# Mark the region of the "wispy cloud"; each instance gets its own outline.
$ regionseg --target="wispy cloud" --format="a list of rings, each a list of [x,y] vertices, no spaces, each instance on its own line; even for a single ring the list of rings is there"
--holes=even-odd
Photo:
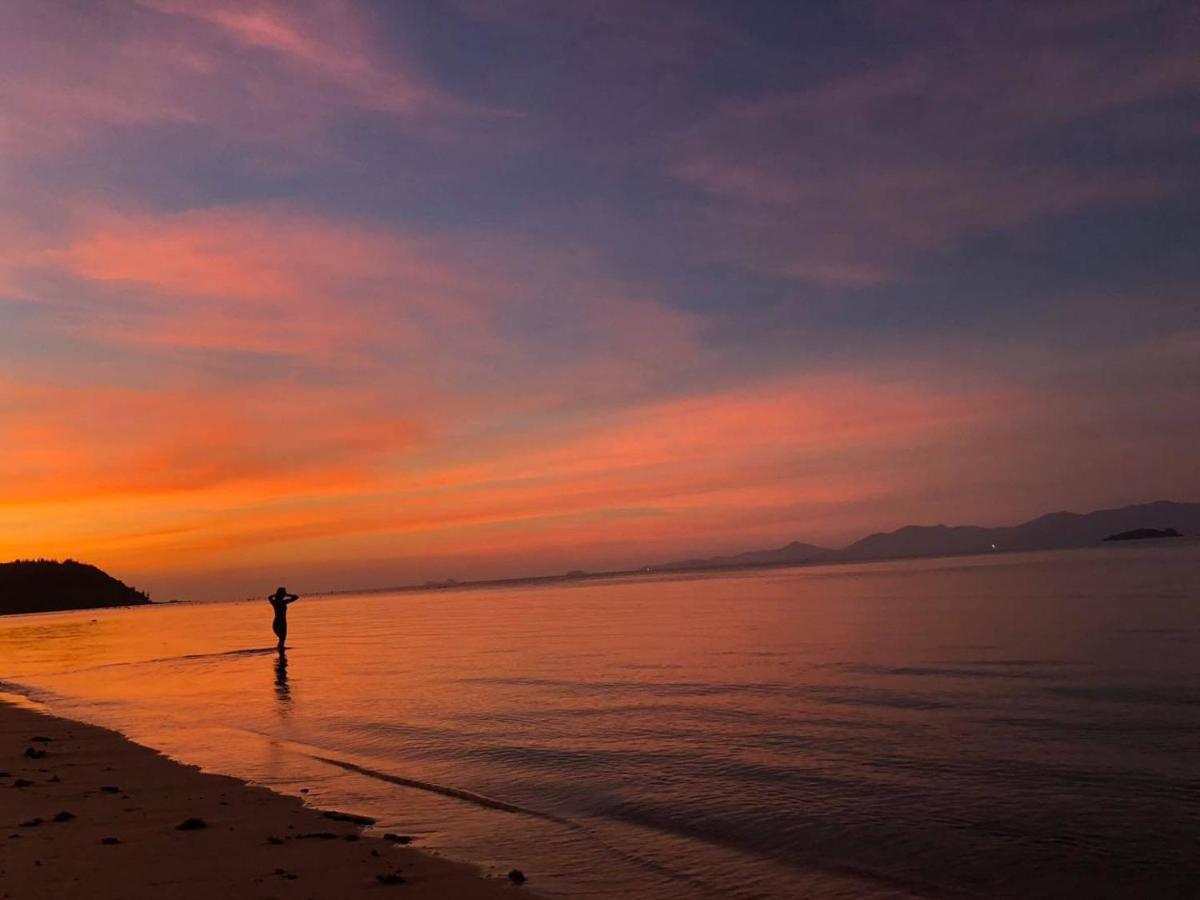
[[[56,4],[17,4],[8,10],[0,42],[6,72],[0,87],[0,149],[12,160],[78,151],[102,131],[130,127],[168,126],[195,129],[209,139],[218,133],[226,144],[263,148],[262,164],[324,152],[324,130],[350,112],[375,112],[428,136],[444,136],[453,123],[484,112],[441,91],[413,62],[380,49],[362,7],[348,3],[199,3],[147,0],[135,3],[103,2],[82,7]]]
[[[675,176],[717,200],[717,207],[701,216],[711,246],[730,260],[811,281],[854,287],[887,283],[918,260],[970,236],[1088,209],[1144,203],[1171,189],[1171,178],[1115,163],[1101,147],[1089,158],[1054,151],[1053,135],[1134,105],[1200,95],[1200,67],[1192,48],[1198,25],[1186,12],[1137,16],[1152,39],[1133,43],[1112,30],[1095,32],[1093,16],[1051,16],[1048,9],[1008,10],[999,18],[988,4],[903,4],[880,4],[890,22],[921,38],[900,58],[774,93],[752,102],[737,101],[677,139],[672,148]]]

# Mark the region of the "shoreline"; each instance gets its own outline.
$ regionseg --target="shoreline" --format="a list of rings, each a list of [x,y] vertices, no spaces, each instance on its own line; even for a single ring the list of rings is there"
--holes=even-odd
[[[112,730],[59,717],[0,699],[0,829],[0,900],[45,900],[84,893],[94,900],[154,900],[168,895],[179,900],[209,900],[214,897],[296,900],[344,900],[385,897],[395,890],[409,898],[450,897],[477,900],[536,895],[502,877],[486,877],[468,864],[452,862],[393,840],[362,833],[373,821],[351,814],[308,807],[299,799],[175,761]]]

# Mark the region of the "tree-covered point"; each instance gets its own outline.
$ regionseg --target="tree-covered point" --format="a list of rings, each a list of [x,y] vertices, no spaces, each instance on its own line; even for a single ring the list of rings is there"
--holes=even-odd
[[[151,601],[148,595],[129,586],[91,565],[71,560],[60,561],[38,559],[0,563],[0,614],[10,614],[147,604]]]

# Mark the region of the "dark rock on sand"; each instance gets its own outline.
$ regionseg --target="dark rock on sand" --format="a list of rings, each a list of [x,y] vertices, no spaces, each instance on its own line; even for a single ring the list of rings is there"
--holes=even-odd
[[[186,831],[203,829],[208,827],[207,823],[202,819],[193,817],[185,820],[176,826],[176,830]]]
[[[507,876],[512,883],[517,884],[522,884],[526,882],[527,878],[521,870],[517,869],[514,869],[509,872]]]
[[[100,842],[103,845],[116,845],[122,843],[120,839],[116,837],[109,836],[101,839]]]
[[[376,820],[370,817],[337,811],[326,811],[322,813],[323,817],[331,820],[348,822],[361,825],[368,826],[373,825]]]
[[[336,839],[337,835],[331,832],[309,832],[297,835],[297,839],[312,839],[329,840]]]
[[[43,758],[47,755],[45,750],[32,747],[28,747],[24,752],[24,756],[31,759],[39,759]]]
[[[402,835],[394,833],[384,833],[384,839],[394,843],[404,845],[411,844],[414,840],[413,836],[407,835]]]
[[[386,874],[381,874],[376,876],[377,880],[382,884],[387,885],[398,885],[403,884],[407,881],[403,876],[397,873],[388,873]]]
[[[36,817],[19,823],[19,827],[27,828],[40,826],[44,820],[39,817]]]
[[[64,810],[56,814],[53,818],[53,822],[61,823],[70,821],[76,818],[74,814],[68,811]]]

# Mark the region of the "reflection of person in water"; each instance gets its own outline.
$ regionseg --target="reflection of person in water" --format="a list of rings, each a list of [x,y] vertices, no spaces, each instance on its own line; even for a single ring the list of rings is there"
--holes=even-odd
[[[283,651],[287,633],[287,606],[299,598],[295,595],[289,594],[285,588],[281,586],[268,599],[274,610],[274,618],[272,626],[274,632],[278,638],[278,650]]]
[[[288,681],[287,664],[288,666],[286,653],[281,647],[275,665],[275,688],[277,699],[284,704],[290,702],[290,689]]]

